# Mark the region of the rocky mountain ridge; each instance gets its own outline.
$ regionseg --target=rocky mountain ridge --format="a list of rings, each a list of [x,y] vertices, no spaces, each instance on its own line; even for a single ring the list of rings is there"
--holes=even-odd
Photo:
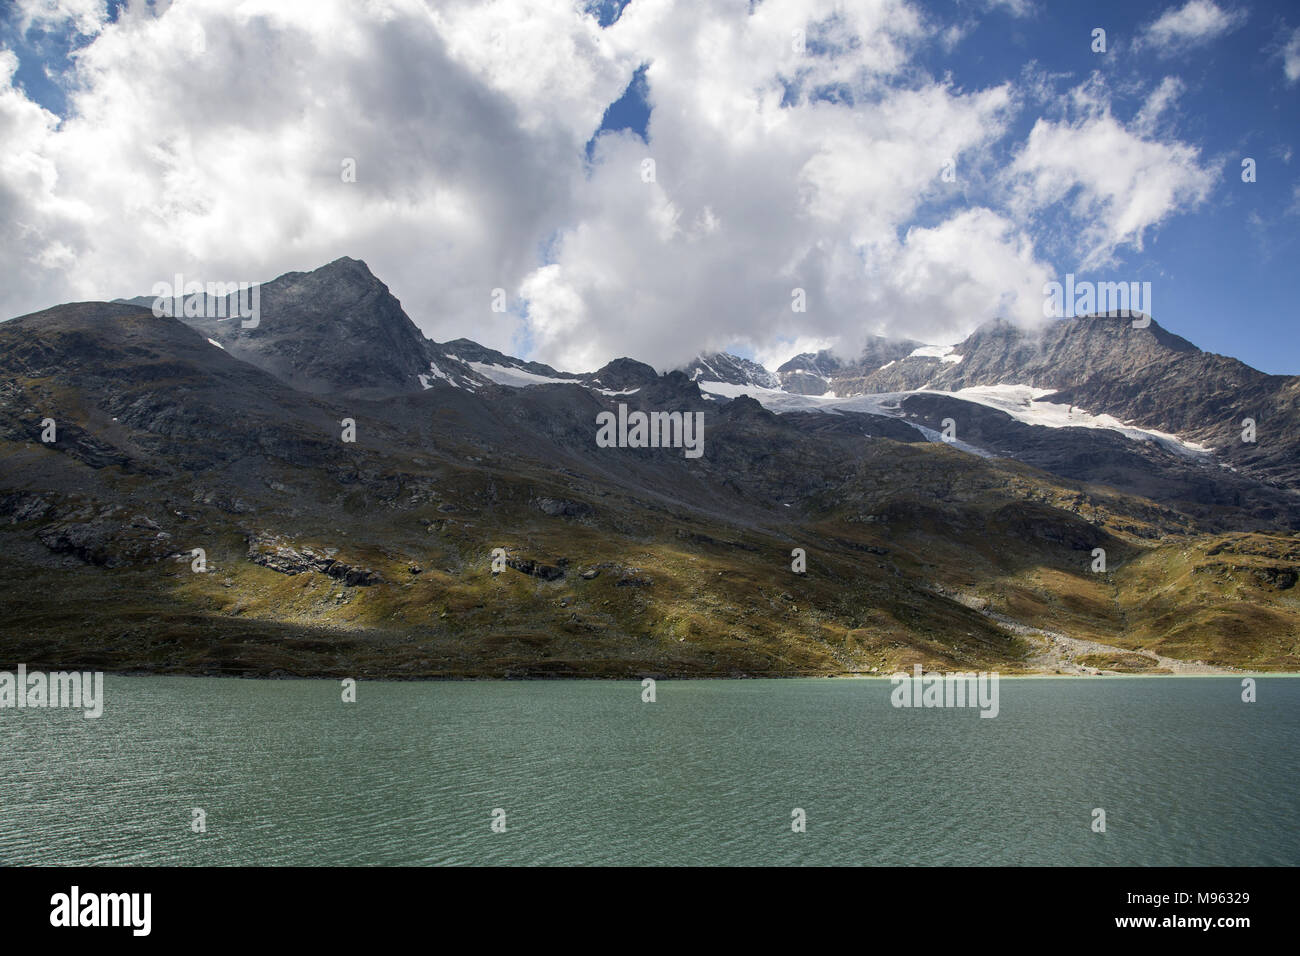
[[[1090,316],[1049,322],[1030,330],[1002,320],[989,321],[953,347],[927,346],[911,340],[869,336],[858,358],[848,362],[828,352],[797,355],[773,373],[752,361],[723,352],[700,357],[681,370],[693,381],[744,388],[762,400],[766,391],[783,391],[793,395],[846,397],[942,391],[965,403],[964,390],[1002,386],[1029,386],[1044,393],[1036,399],[1182,439],[1190,446],[1211,450],[1218,462],[1272,487],[1300,489],[1300,376],[1267,375],[1229,357],[1206,353],[1152,321],[1137,329],[1129,318]],[[443,385],[464,388],[515,387],[571,382],[613,391],[641,387],[658,378],[653,369],[632,359],[618,359],[594,373],[572,373],[506,355],[464,338],[440,344],[427,339],[363,262],[344,257],[310,273],[291,273],[261,285],[263,322],[247,330],[234,318],[181,317],[232,355],[263,369],[294,388],[316,394],[375,398]],[[1247,421],[1254,423],[1255,441],[1242,441]],[[144,305],[152,300],[141,296],[131,302]]]

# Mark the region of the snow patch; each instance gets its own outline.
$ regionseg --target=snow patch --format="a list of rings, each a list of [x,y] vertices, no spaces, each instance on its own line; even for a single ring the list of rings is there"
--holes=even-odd
[[[1108,415],[1094,415],[1082,409],[1040,400],[1053,394],[1053,390],[1021,385],[974,386],[952,391],[933,389],[869,394],[838,398],[831,394],[820,396],[799,395],[778,390],[716,382],[699,382],[701,391],[728,398],[747,395],[755,399],[768,410],[778,414],[797,411],[860,412],[891,417],[902,417],[901,402],[910,395],[921,394],[943,395],[997,409],[1026,424],[1056,428],[1069,427],[1101,428],[1115,431],[1132,440],[1155,442],[1168,450],[1190,458],[1200,459],[1212,453],[1209,447],[1180,439],[1175,435],[1122,422]],[[981,453],[963,443],[953,442],[956,447]],[[926,428],[914,425],[929,437]]]
[[[433,379],[438,379],[443,380],[454,386],[459,387],[455,381],[435,363],[431,361],[429,364],[429,370],[433,375],[419,374],[418,377],[423,388],[428,389],[433,387]]]
[[[753,398],[770,411],[781,413],[799,411],[858,411],[898,416],[898,401],[908,393],[885,393],[839,398],[832,392],[819,396],[804,395],[750,385],[736,385],[720,382],[705,381],[698,383],[702,392],[728,398],[746,395]]]
[[[496,384],[514,387],[526,387],[549,384],[575,384],[575,380],[568,378],[556,378],[535,374],[513,366],[504,366],[475,362],[467,362],[468,366],[478,373]]]
[[[911,352],[908,357],[924,357],[941,359],[943,362],[953,364],[960,362],[965,356],[953,354],[956,344],[951,345],[929,345],[918,347]]]
[[[950,392],[922,389],[927,393],[947,395],[1000,410],[1027,424],[1056,428],[1067,427],[1101,428],[1116,431],[1133,440],[1154,442],[1169,450],[1187,457],[1200,458],[1211,454],[1212,449],[1207,446],[1184,440],[1173,434],[1132,425],[1105,414],[1095,415],[1083,409],[1066,404],[1048,402],[1043,399],[1054,394],[1054,390],[1037,388],[1024,385],[996,385],[992,386],[973,386]]]

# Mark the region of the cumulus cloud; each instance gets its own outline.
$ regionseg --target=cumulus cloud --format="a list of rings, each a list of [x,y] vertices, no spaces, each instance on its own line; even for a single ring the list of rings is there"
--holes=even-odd
[[[1248,18],[1245,10],[1226,10],[1210,0],[1190,0],[1184,6],[1169,8],[1144,28],[1139,36],[1139,47],[1152,47],[1160,54],[1169,55],[1206,44],[1240,26]]]
[[[916,67],[917,51],[944,43],[943,29],[907,0],[769,0],[755,7],[635,0],[608,29],[572,2],[374,0],[186,0],[169,5],[132,3],[107,24],[94,3],[62,3],[63,20],[95,27],[73,57],[63,118],[44,110],[13,85],[17,57],[0,51],[0,248],[13,276],[0,290],[0,314],[12,315],[64,301],[140,294],[176,272],[212,281],[260,280],[348,255],[365,259],[426,333],[440,339],[467,336],[569,369],[590,369],[626,353],[667,368],[703,350],[740,345],[774,365],[808,345],[853,353],[872,332],[952,342],[996,314],[1034,322],[1051,268],[1035,244],[1040,213],[1063,205],[1090,258],[1104,259],[1205,194],[1207,176],[1194,147],[1158,136],[1157,126],[1181,87],[1163,84],[1132,123],[1117,121],[1099,87],[1079,88],[1070,114],[1037,121],[1006,174],[997,165],[1027,95],[1013,83],[968,90]],[[645,139],[628,131],[593,134],[640,68],[651,112]],[[508,291],[509,313],[489,311],[495,288]],[[344,161],[355,160],[356,183],[340,175]],[[791,310],[798,289],[808,308]]]
[[[1123,245],[1142,250],[1146,232],[1177,212],[1194,207],[1206,199],[1213,184],[1213,171],[1200,163],[1198,149],[1186,143],[1160,141],[1149,135],[1156,118],[1175,98],[1180,85],[1168,80],[1153,92],[1133,124],[1126,126],[1113,115],[1109,101],[1096,77],[1072,91],[1067,115],[1059,120],[1039,118],[1006,174],[1015,196],[1014,206],[1025,219],[1051,206],[1063,206],[1079,226],[1074,252],[1081,267],[1088,268],[1109,264]]]
[[[534,342],[540,353],[579,367],[594,365],[608,347],[591,329],[615,323],[623,350],[665,366],[689,359],[696,351],[743,343],[765,357],[773,340],[826,343],[851,354],[871,332],[948,334],[951,325],[988,319],[1015,278],[992,271],[973,279],[961,256],[934,262],[926,280],[966,291],[943,299],[917,275],[900,273],[929,232],[899,233],[926,204],[944,199],[956,188],[939,177],[945,161],[971,166],[1006,129],[1013,102],[1005,86],[968,94],[931,79],[900,87],[884,80],[904,67],[908,48],[926,34],[924,25],[901,3],[877,2],[838,16],[832,4],[763,5],[737,25],[724,12],[707,15],[695,35],[678,30],[671,4],[630,6],[610,33],[649,62],[646,78],[652,102],[648,147],[631,134],[602,135],[578,220],[558,238],[551,261],[524,285]],[[806,26],[809,37],[847,54],[798,56],[788,44],[791,32]],[[1003,232],[985,229],[977,238],[1020,253],[1021,245]],[[655,162],[655,182],[642,181],[642,160]],[[956,315],[954,302],[982,307]],[[807,311],[791,311],[797,289]],[[971,282],[984,283],[984,295],[971,295]]]
[[[0,141],[7,145],[0,153],[0,249],[9,263],[27,263],[41,273],[57,273],[74,265],[75,257],[67,242],[77,236],[79,220],[89,214],[85,206],[75,200],[62,198],[56,191],[59,175],[51,154],[59,118],[29,100],[11,84],[19,63],[12,51],[0,50]],[[15,269],[16,276],[6,284],[7,291],[0,293],[7,303],[36,295],[53,295],[58,282],[33,282],[31,273]]]

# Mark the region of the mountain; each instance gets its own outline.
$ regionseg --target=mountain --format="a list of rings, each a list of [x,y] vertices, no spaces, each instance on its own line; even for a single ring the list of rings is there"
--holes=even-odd
[[[362,261],[344,257],[308,273],[291,272],[259,286],[259,314],[255,325],[247,329],[237,312],[239,301],[234,293],[220,301],[203,293],[185,297],[176,316],[232,355],[266,371],[292,388],[315,394],[377,398],[441,385],[472,389],[495,384],[522,385],[579,378],[541,364],[513,358],[464,338],[444,343],[429,341],[402,310],[400,303]],[[140,296],[119,302],[153,309],[154,296]]]
[[[667,375],[628,357],[590,373],[566,373],[460,340],[430,343],[363,263],[347,259],[265,283],[259,327],[245,331],[231,320],[165,317],[130,303],[73,303],[0,324],[0,656],[14,664],[185,673],[391,677],[865,674],[912,666],[1013,672],[1300,667],[1300,528],[1283,458],[1231,464],[1190,444],[1193,435],[1104,419],[1126,401],[1143,416],[1144,392],[1181,396],[1194,369],[1229,376],[1264,405],[1295,384],[1195,350],[1160,330],[1120,348],[1128,333],[1081,321],[1035,339],[990,325],[954,349],[873,340],[856,366],[816,355],[776,373],[780,390],[743,361],[713,355]],[[596,441],[598,416],[628,419],[641,411],[671,426],[703,422],[701,455],[690,458],[683,447],[604,447]],[[792,375],[822,375],[829,386],[810,394],[791,390]],[[1052,361],[1072,362],[1080,378],[1068,382]],[[956,441],[942,440],[945,419],[956,423]],[[858,379],[881,391],[847,394]],[[1199,400],[1222,411],[1230,398]],[[807,570],[791,569],[800,548]]]
[[[420,388],[420,376],[429,372],[425,338],[384,285],[363,262],[344,257],[309,273],[292,272],[259,286],[260,310],[256,327],[245,328],[229,298],[219,310],[205,294],[197,316],[177,316],[232,355],[266,371],[295,389],[316,394],[375,396]],[[153,298],[144,295],[128,302],[151,307]]]
[[[683,370],[687,376],[693,380],[702,379],[736,385],[751,385],[758,388],[773,389],[781,389],[781,381],[779,377],[757,363],[729,353],[715,353],[707,356],[701,356]]]
[[[1027,386],[1043,391],[1036,400],[1069,407],[1149,430],[1177,435],[1185,441],[1210,447],[1221,462],[1277,487],[1294,488],[1300,485],[1300,377],[1264,374],[1232,358],[1205,352],[1151,320],[1146,328],[1134,328],[1130,319],[1090,316],[1049,322],[1032,330],[999,319],[983,325],[962,342],[949,347],[923,347],[907,341],[890,345],[874,339],[861,360],[848,364],[820,357],[813,363],[823,378],[807,389],[798,369],[781,366],[786,390],[811,395],[830,391],[841,397],[925,390],[955,391],[1008,385]],[[1242,420],[1254,419],[1258,437],[1254,443],[1242,441]]]
[[[779,367],[777,371],[778,380],[784,390],[798,394],[820,395],[830,391],[831,377],[842,368],[842,364],[829,350],[823,350],[817,353],[801,353]]]
[[[440,382],[460,387],[476,388],[486,384],[522,386],[579,380],[579,376],[559,372],[544,364],[524,361],[482,346],[470,340],[462,338],[441,344],[428,341],[427,346],[431,374],[422,378],[422,384],[427,387]]]
[[[923,345],[919,342],[903,339],[892,339],[881,336],[869,336],[858,359],[850,363],[843,362],[827,350],[816,353],[801,353],[779,367],[777,373],[782,388],[793,393],[809,395],[821,395],[831,391],[840,394],[855,394],[868,390],[863,381],[870,373],[904,358]]]

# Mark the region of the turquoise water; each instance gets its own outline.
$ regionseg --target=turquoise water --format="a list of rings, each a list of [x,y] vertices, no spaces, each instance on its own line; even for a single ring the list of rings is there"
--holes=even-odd
[[[1300,864],[1299,679],[1260,678],[1257,703],[1242,704],[1237,678],[1003,679],[998,717],[982,720],[975,709],[893,709],[888,680],[660,681],[656,703],[643,703],[638,682],[360,683],[356,704],[342,704],[338,682],[108,676],[104,717],[86,721],[78,711],[0,710],[0,862],[7,864],[1199,864]],[[207,833],[191,832],[192,808],[205,810]],[[1091,832],[1092,809],[1106,811],[1107,833]],[[807,811],[807,832],[790,831],[795,807]],[[505,810],[505,833],[490,828],[495,808]]]

